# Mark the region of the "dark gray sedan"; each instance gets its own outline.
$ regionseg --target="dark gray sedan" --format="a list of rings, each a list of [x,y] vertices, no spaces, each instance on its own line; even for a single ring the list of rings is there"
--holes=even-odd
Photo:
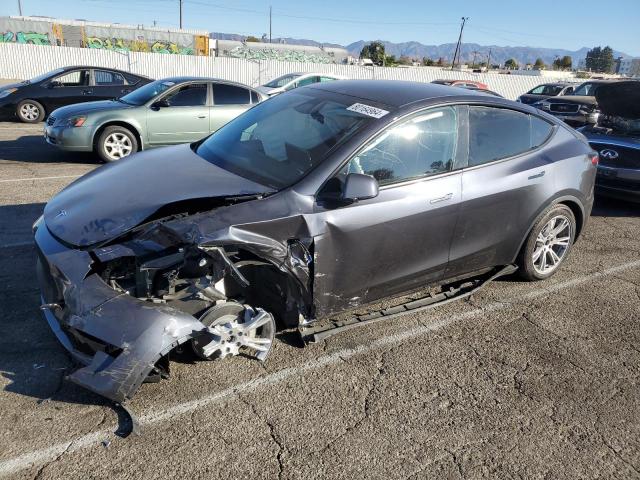
[[[591,212],[597,156],[581,135],[549,115],[522,104],[453,87],[393,81],[341,81],[299,88],[256,105],[202,141],[145,152],[99,168],[70,185],[47,204],[43,217],[34,226],[45,318],[61,342],[84,365],[69,376],[72,381],[118,402],[131,397],[144,380],[168,376],[168,354],[187,342],[203,360],[245,353],[263,360],[270,350],[276,326],[297,326],[303,334],[319,325],[338,327],[326,319],[354,308],[360,313],[349,324],[387,317],[450,299],[465,289],[517,269],[525,280],[543,280],[554,274],[565,260]],[[382,311],[367,311],[368,305],[383,298],[431,286],[442,285],[442,292]]]

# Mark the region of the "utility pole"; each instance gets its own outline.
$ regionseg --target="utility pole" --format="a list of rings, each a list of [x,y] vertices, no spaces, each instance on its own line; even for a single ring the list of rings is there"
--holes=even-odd
[[[461,47],[462,35],[465,24],[469,17],[462,17],[461,20],[462,20],[461,27],[457,44],[452,63],[452,71],[455,66],[456,61],[456,57],[457,57],[460,51],[461,54]]]
[[[269,9],[269,43],[272,43],[272,6],[270,6]]]
[[[21,0],[18,0],[18,4],[19,14],[21,16],[23,16],[22,6],[21,4]]]
[[[487,71],[490,71],[491,65],[490,61],[491,57],[491,49],[489,49],[487,64]]]
[[[179,0],[179,28],[182,29],[183,27],[183,0]]]
[[[474,56],[473,57],[472,67],[473,69],[476,65],[476,57],[479,52],[476,50],[475,50],[472,52]]]

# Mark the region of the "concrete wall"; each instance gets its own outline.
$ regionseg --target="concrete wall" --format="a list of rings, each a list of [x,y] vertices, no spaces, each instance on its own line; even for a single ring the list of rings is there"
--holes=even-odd
[[[349,78],[368,79],[387,79],[426,82],[441,78],[474,80],[486,83],[491,89],[510,99],[514,99],[540,83],[568,79],[562,78],[510,75],[491,73],[475,74],[430,67],[395,68],[391,67],[364,67],[352,65],[320,64],[271,60],[253,60],[219,57],[203,57],[183,55],[159,55],[151,53],[131,52],[127,55],[112,51],[81,48],[10,44],[0,44],[0,78],[14,78],[27,79],[62,66],[77,65],[90,65],[128,70],[154,78],[160,78],[178,75],[191,75],[220,78],[237,81],[254,86],[264,83],[274,77],[292,72],[320,72],[341,74]]]

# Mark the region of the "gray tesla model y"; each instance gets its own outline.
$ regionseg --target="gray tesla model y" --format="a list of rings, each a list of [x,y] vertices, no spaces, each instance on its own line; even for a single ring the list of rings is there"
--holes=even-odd
[[[583,136],[547,114],[524,104],[448,86],[392,81],[339,81],[295,89],[257,105],[201,141],[139,153],[99,168],[71,184],[48,203],[43,216],[34,225],[43,308],[47,321],[62,343],[82,365],[69,379],[117,402],[130,398],[144,380],[168,375],[168,353],[187,341],[198,356],[208,359],[243,353],[265,359],[278,326],[297,327],[305,338],[317,339],[328,329],[384,318],[464,295],[483,282],[517,269],[525,280],[542,280],[554,274],[565,260],[590,215],[598,157]],[[435,287],[432,294],[383,310],[367,311],[368,306],[382,298]],[[342,323],[332,319],[358,311]]]

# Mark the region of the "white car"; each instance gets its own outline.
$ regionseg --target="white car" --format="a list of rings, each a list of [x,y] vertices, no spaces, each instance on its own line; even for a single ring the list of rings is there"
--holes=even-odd
[[[272,96],[295,88],[316,83],[346,79],[347,77],[334,74],[324,73],[291,73],[276,78],[265,84],[255,88],[260,92],[268,96]]]

